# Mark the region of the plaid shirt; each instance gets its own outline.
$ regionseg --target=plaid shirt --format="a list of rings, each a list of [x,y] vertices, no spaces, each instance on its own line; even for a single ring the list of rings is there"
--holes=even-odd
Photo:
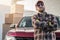
[[[47,14],[46,12],[44,12],[40,14],[39,12],[37,15],[35,15],[32,17],[32,24],[33,24],[34,29],[40,29],[41,32],[40,33],[36,33],[36,34],[40,34],[38,36],[40,35],[40,38],[38,40],[50,40],[51,39],[52,40],[53,37],[52,35],[53,32],[52,31],[54,31],[57,30],[57,20],[56,20],[56,17],[51,14]],[[44,31],[42,32],[42,31]],[[52,32],[52,33],[51,33]],[[55,39],[55,38],[54,38]]]

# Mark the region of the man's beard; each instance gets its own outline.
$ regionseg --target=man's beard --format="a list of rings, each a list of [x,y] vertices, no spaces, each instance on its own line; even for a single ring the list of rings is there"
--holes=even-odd
[[[45,10],[45,8],[41,9],[43,10],[39,10],[39,12],[44,12]]]

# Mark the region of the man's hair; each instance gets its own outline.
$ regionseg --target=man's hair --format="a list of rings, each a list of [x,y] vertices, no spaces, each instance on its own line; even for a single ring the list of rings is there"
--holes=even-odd
[[[44,6],[44,2],[43,1],[39,1],[36,3],[36,7],[37,5],[39,8],[40,4],[42,6]]]

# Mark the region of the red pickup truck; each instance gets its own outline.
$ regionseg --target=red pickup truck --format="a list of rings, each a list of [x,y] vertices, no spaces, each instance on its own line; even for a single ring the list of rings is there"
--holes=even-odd
[[[12,30],[8,31],[4,40],[34,40],[34,30],[32,24],[31,17],[23,17],[17,26],[16,30],[15,28],[15,25],[13,24],[12,23],[11,28],[14,28]],[[56,40],[60,40],[60,31],[59,28],[56,32],[55,30],[56,36]],[[57,16],[57,20],[59,24],[59,18]]]

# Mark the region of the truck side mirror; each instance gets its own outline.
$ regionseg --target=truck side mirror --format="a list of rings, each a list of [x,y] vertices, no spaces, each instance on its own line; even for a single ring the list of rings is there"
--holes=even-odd
[[[15,28],[16,25],[15,24],[11,24],[10,27],[11,28]]]

